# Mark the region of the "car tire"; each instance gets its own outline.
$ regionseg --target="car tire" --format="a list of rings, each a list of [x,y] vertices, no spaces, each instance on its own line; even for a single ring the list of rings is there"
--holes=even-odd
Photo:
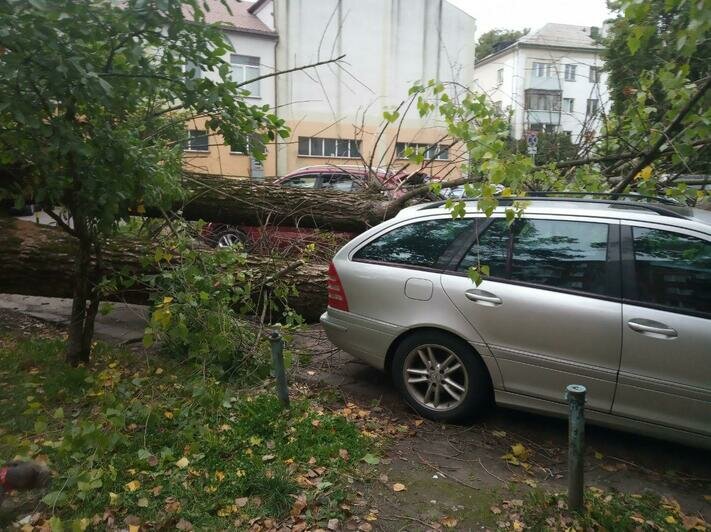
[[[219,231],[212,236],[212,241],[213,247],[219,248],[226,247],[231,247],[239,243],[246,247],[246,236],[243,232],[233,228],[227,227]]]
[[[468,343],[457,337],[444,332],[431,330],[432,331],[419,331],[405,338],[396,348],[391,367],[393,381],[406,402],[421,416],[435,421],[454,422],[470,421],[483,413],[492,404],[492,386],[488,371],[481,358]]]

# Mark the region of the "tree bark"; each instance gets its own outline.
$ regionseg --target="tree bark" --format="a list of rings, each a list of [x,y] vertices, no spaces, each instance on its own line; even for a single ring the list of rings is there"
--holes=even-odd
[[[10,218],[0,218],[0,293],[10,293],[41,296],[70,298],[74,296],[75,280],[74,276],[78,244],[77,239],[56,228]],[[291,283],[298,289],[300,295],[290,297],[289,304],[309,322],[315,322],[326,308],[327,296],[327,264],[306,264],[295,269],[288,268],[287,262],[251,255],[246,266],[258,272],[258,276],[266,282],[273,276],[278,276]],[[102,244],[102,261],[100,269],[92,268],[94,275],[89,277],[92,286],[99,274],[107,276],[127,276],[150,272],[141,263],[141,258],[153,256],[155,249],[150,244],[126,238],[107,241]],[[124,287],[105,299],[132,303],[147,304],[149,294],[145,286],[137,285]]]
[[[186,219],[240,225],[259,226],[263,225],[317,228],[328,230],[359,233],[395,215],[398,211],[390,208],[387,198],[377,193],[359,193],[300,189],[204,174],[185,174],[183,183],[186,193],[186,199],[183,203],[175,205],[173,210],[179,212]],[[147,214],[154,217],[163,217],[159,210],[149,210]]]

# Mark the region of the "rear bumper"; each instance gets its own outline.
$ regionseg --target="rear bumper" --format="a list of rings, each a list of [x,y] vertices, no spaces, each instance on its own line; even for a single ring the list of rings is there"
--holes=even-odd
[[[321,317],[320,321],[323,326],[327,336],[334,345],[350,354],[379,369],[384,370],[386,356],[390,345],[404,329],[394,325],[358,316],[351,313],[329,308]]]

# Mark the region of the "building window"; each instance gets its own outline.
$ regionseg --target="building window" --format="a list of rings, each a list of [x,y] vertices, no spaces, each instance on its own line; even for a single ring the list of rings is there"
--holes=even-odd
[[[566,81],[575,82],[576,80],[576,65],[571,64],[567,64],[566,63],[564,72],[565,80]]]
[[[545,124],[544,129],[545,133],[550,134],[556,133],[557,127],[555,124]]]
[[[205,152],[209,151],[209,138],[206,130],[188,130],[188,137],[184,144],[184,149],[188,151],[198,151]]]
[[[360,141],[355,140],[330,138],[310,137],[299,137],[298,142],[298,154],[304,156],[328,157],[357,158],[360,156]]]
[[[591,66],[590,68],[589,77],[589,81],[592,83],[599,83],[600,81],[602,68],[600,67]]]
[[[422,154],[426,160],[449,160],[449,146],[442,144],[407,143],[403,142],[398,142],[396,145],[396,154],[399,159],[406,159],[411,155],[418,154]]]
[[[570,113],[574,112],[574,99],[572,98],[563,98],[563,111],[566,112]]]
[[[232,70],[232,80],[238,83],[243,83],[256,78],[260,76],[260,57],[255,57],[236,54],[231,54],[230,58]],[[260,84],[258,80],[240,87],[250,92],[252,97],[260,97]]]
[[[586,111],[587,115],[591,115],[591,116],[596,114],[598,110],[598,99],[588,99],[587,102],[587,109]]]
[[[525,96],[525,110],[544,111],[560,111],[561,103],[561,91],[529,90],[527,90]]]
[[[187,78],[192,79],[202,79],[202,71],[199,65],[197,65],[191,61],[187,59],[184,70]]]
[[[230,153],[236,155],[247,155],[251,152],[253,147],[261,146],[261,151],[266,152],[266,148],[263,140],[260,136],[255,134],[256,135],[251,135],[246,138],[238,144],[234,144],[230,145]]]
[[[572,140],[572,131],[563,131],[562,133],[568,137],[568,139]]]
[[[552,65],[547,63],[533,62],[533,76],[535,77],[544,78],[542,77],[550,78],[552,73]]]
[[[499,85],[503,83],[503,68],[497,70],[497,84]]]

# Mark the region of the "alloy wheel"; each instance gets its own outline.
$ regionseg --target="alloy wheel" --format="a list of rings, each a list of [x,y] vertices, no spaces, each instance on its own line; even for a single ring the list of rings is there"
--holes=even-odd
[[[403,365],[403,381],[411,397],[424,407],[434,410],[441,411],[453,410],[463,403],[469,390],[469,378],[466,368],[461,359],[455,352],[443,346],[435,344],[425,344],[417,347],[408,354]]]
[[[217,246],[221,248],[234,246],[241,241],[239,235],[234,233],[225,233],[218,238]]]

